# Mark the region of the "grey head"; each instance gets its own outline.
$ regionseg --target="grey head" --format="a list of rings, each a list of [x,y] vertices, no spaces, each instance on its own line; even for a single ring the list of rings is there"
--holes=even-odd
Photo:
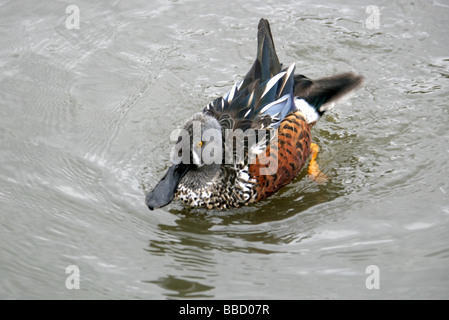
[[[171,152],[171,165],[163,177],[154,188],[146,197],[146,203],[150,210],[156,209],[164,206],[168,204],[172,201],[180,183],[185,187],[189,189],[196,190],[206,187],[209,181],[210,183],[221,169],[223,146],[222,129],[219,123],[214,117],[201,113],[197,113],[190,118],[181,129],[176,132],[174,136],[177,142]]]

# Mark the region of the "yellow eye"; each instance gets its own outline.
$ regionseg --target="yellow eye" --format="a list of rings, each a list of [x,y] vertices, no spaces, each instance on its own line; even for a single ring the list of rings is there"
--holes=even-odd
[[[203,142],[201,141],[197,143],[197,147],[200,148],[203,146]]]

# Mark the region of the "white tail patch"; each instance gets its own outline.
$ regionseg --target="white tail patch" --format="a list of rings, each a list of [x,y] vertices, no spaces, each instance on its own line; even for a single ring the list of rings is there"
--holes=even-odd
[[[320,117],[319,113],[316,110],[316,109],[303,99],[297,98],[294,99],[294,100],[296,108],[300,111],[302,112],[308,123],[313,123],[317,121]]]

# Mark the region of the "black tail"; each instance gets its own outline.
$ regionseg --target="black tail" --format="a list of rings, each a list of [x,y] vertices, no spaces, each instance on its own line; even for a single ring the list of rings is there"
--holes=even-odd
[[[314,108],[320,117],[326,111],[330,108],[335,101],[343,97],[359,87],[363,82],[364,77],[350,72],[316,80],[312,80],[302,75],[295,75],[295,81],[294,96],[304,100]]]

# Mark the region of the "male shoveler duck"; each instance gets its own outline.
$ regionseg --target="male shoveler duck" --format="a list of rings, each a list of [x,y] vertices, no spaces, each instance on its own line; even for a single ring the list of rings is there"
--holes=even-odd
[[[316,80],[312,80],[302,75],[294,75],[295,65],[283,69],[277,57],[268,20],[261,19],[258,26],[258,44],[257,57],[252,67],[241,82],[233,86],[229,93],[212,101],[200,112],[187,121],[184,127],[189,136],[185,139],[180,135],[178,139],[178,148],[189,151],[185,161],[173,160],[166,174],[146,197],[146,204],[151,210],[165,206],[175,198],[190,206],[224,209],[246,205],[265,199],[292,181],[302,168],[311,154],[309,177],[322,177],[315,160],[319,147],[311,142],[311,128],[336,100],[349,93],[361,85],[363,78],[350,72]],[[267,130],[270,134],[257,140],[247,140],[243,158],[236,155],[235,149],[231,154],[232,161],[224,161],[225,147],[229,146],[227,138],[239,130],[246,132],[253,130]],[[205,161],[205,154],[218,156],[222,161]],[[209,131],[219,132],[219,138],[210,139]],[[236,143],[232,141],[231,147],[236,149]],[[177,155],[181,156],[179,149]]]

